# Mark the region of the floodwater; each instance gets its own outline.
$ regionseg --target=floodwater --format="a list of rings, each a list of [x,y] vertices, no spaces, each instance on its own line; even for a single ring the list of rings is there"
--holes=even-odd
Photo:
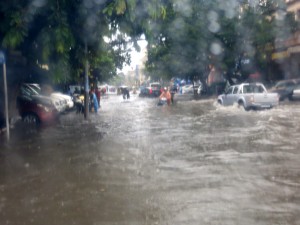
[[[252,225],[295,225],[300,223],[300,103],[285,103],[272,110],[247,112],[234,106],[225,108],[217,105],[213,99],[196,101],[179,101],[173,106],[157,107],[155,99],[140,98],[133,96],[131,100],[125,102],[117,95],[102,100],[102,107],[97,115],[91,114],[88,121],[73,112],[61,116],[59,124],[36,129],[20,123],[11,131],[11,140],[8,144],[1,136],[0,153],[0,225],[54,225],[156,225],[194,225]]]

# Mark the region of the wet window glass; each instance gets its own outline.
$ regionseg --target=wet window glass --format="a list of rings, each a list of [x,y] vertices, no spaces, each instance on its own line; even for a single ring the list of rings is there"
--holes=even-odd
[[[233,94],[237,94],[239,88],[238,87],[237,85],[235,88],[234,86]]]
[[[255,225],[300,225],[300,0],[0,0],[0,225]]]

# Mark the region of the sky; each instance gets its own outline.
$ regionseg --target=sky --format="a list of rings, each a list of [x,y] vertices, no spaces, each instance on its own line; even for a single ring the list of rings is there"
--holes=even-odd
[[[141,67],[143,62],[142,61],[146,54],[146,51],[147,41],[143,40],[139,40],[138,43],[141,49],[140,53],[139,51],[138,53],[133,47],[129,48],[132,50],[131,55],[131,64],[129,65],[124,66],[122,70],[120,72],[126,73],[130,71],[135,70],[137,64],[138,65]]]

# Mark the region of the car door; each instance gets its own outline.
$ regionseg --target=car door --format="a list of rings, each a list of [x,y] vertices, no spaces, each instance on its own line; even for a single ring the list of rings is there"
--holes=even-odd
[[[235,87],[236,86],[231,86],[226,92],[223,99],[223,105],[229,105],[233,104],[233,91]]]

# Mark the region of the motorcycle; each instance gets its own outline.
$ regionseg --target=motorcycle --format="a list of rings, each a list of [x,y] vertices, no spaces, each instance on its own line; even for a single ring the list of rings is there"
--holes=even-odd
[[[167,102],[167,98],[163,97],[164,98],[160,98],[157,105],[159,106],[163,106],[169,104]]]

